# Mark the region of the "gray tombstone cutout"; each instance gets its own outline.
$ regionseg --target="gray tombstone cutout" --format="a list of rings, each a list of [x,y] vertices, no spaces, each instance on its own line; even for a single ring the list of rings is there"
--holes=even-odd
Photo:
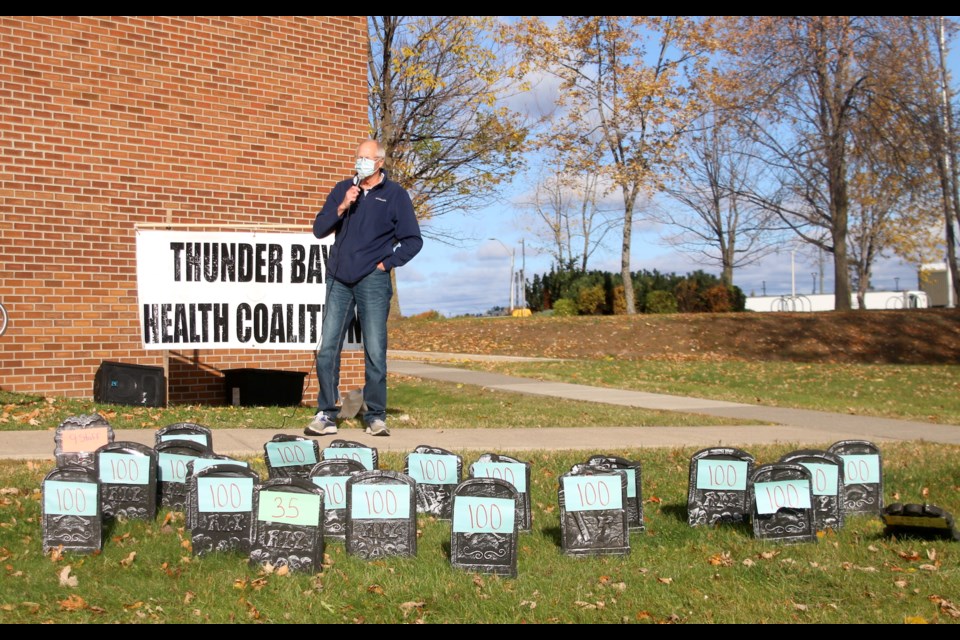
[[[816,531],[831,529],[838,532],[844,525],[843,461],[839,456],[823,450],[804,449],[791,452],[781,457],[780,462],[804,465],[811,473],[811,498],[813,505],[814,527]]]
[[[225,455],[209,452],[200,457],[191,459],[186,462],[186,476],[184,482],[186,489],[186,499],[183,510],[185,514],[185,521],[187,528],[192,529],[198,525],[195,517],[198,512],[198,495],[196,489],[196,483],[192,482],[196,474],[211,466],[228,464],[247,469],[250,465],[243,461],[235,460]]]
[[[587,465],[603,469],[622,470],[627,474],[627,509],[629,528],[642,531],[645,529],[642,495],[642,471],[640,463],[627,460],[623,458],[614,456],[596,455],[587,460]]]
[[[179,511],[185,511],[187,503],[187,492],[188,464],[199,458],[208,457],[213,455],[210,449],[204,445],[190,440],[170,440],[159,443],[155,446],[158,456],[158,493],[160,505]]]
[[[532,527],[532,511],[529,491],[531,467],[530,463],[507,456],[493,453],[484,453],[469,467],[469,475],[473,478],[492,478],[504,480],[514,486],[518,493],[516,518],[518,525],[518,530],[522,532],[529,532]]]
[[[755,461],[754,457],[740,449],[719,447],[701,450],[691,457],[689,472],[688,499],[688,522],[689,526],[713,525],[721,523],[739,523],[747,521],[750,507],[749,484]]]
[[[364,468],[369,471],[377,470],[379,466],[378,450],[358,442],[342,440],[337,439],[330,442],[329,446],[323,449],[322,455],[324,460],[335,459],[351,459],[359,462],[364,465]]]
[[[257,486],[254,491],[254,536],[249,558],[251,563],[263,565],[268,563],[275,567],[287,566],[291,570],[307,572],[318,572],[322,570],[324,547],[323,527],[324,513],[324,493],[322,489],[308,480],[297,478],[277,478]]]
[[[193,555],[203,555],[213,552],[240,551],[245,554],[249,553],[253,534],[253,493],[255,485],[259,484],[259,475],[252,469],[227,462],[206,467],[191,474],[188,481],[190,496],[187,521],[191,523],[191,538]]]
[[[55,434],[55,455],[57,466],[82,466],[92,470],[95,465],[95,452],[102,446],[114,441],[114,432],[108,421],[99,414],[70,416],[57,427]]]
[[[879,448],[873,442],[858,440],[846,440],[835,443],[828,448],[829,452],[840,456],[844,463],[844,506],[846,515],[883,515],[883,486],[882,459]]]
[[[451,565],[466,570],[517,577],[518,526],[516,505],[520,497],[515,487],[507,481],[490,478],[472,478],[464,481],[455,488],[452,505],[451,550]]]
[[[366,559],[375,559],[388,556],[416,556],[416,508],[415,481],[407,475],[395,471],[367,471],[351,476],[347,481],[347,523],[346,546],[347,553]]]
[[[605,554],[626,554],[630,552],[629,529],[626,507],[627,477],[624,471],[599,469],[591,466],[578,464],[560,477],[558,493],[561,527],[561,542],[563,553],[578,556]]]
[[[346,498],[346,482],[349,477],[366,470],[361,463],[350,459],[321,460],[310,471],[309,480],[324,490],[324,499],[325,503],[323,531],[325,538],[342,541],[346,538],[347,505]]]
[[[419,444],[413,452],[407,455],[405,463],[405,472],[415,480],[417,512],[432,515],[441,519],[451,519],[452,515],[453,491],[461,481],[463,467],[462,458],[444,449]]]
[[[92,553],[102,550],[103,531],[98,479],[91,469],[75,464],[56,468],[47,474],[42,483],[42,532],[44,553],[60,548],[64,551],[83,553]]]
[[[809,469],[799,464],[776,463],[759,466],[751,476],[751,508],[754,538],[790,543],[799,542],[816,542],[817,538],[815,529],[811,496],[811,473]]]
[[[308,478],[311,470],[320,460],[320,454],[319,443],[315,440],[298,436],[278,434],[264,444],[264,458],[270,479],[288,477]]]
[[[121,441],[103,445],[96,452],[95,471],[100,483],[101,511],[104,519],[118,518],[151,520],[155,517],[157,509],[157,466],[158,454],[154,449],[138,443]]]
[[[171,424],[156,431],[155,436],[155,444],[172,440],[186,440],[196,442],[206,446],[211,449],[213,448],[212,435],[211,429],[205,426],[199,424],[187,422],[180,422]]]

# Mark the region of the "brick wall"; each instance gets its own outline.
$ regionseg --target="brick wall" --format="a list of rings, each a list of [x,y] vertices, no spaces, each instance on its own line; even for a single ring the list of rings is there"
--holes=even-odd
[[[74,397],[92,397],[94,375],[102,360],[161,366],[163,354],[143,350],[138,329],[134,225],[167,222],[217,224],[227,231],[238,224],[293,224],[307,231],[329,188],[351,170],[356,143],[366,136],[366,17],[0,17],[0,297],[11,318],[7,333],[0,338],[0,389]],[[253,350],[171,352],[168,359],[171,403],[217,403],[223,400],[222,369],[252,367],[308,372],[305,401],[312,404],[316,392],[311,353]],[[362,385],[362,351],[345,355],[342,385],[345,390]]]

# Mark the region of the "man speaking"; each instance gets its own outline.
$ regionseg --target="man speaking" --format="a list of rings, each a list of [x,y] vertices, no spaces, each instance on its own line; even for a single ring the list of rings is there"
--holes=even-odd
[[[314,221],[313,232],[319,239],[335,232],[335,240],[328,259],[326,299],[322,322],[320,350],[315,358],[319,385],[318,411],[304,431],[308,435],[332,435],[337,433],[339,364],[344,334],[356,307],[365,354],[364,419],[367,434],[389,436],[386,420],[387,378],[387,320],[393,292],[390,271],[405,264],[419,252],[423,243],[409,194],[397,183],[389,180],[383,169],[385,150],[377,140],[364,140],[357,149],[356,175],[335,185]]]

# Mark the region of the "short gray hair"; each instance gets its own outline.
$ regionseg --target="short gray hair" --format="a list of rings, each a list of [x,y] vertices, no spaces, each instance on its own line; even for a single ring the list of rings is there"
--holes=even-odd
[[[369,142],[372,142],[376,144],[376,158],[380,160],[384,160],[386,156],[385,148],[382,143],[378,140],[373,138],[369,138],[364,140],[358,145],[357,149],[359,150],[359,147]]]

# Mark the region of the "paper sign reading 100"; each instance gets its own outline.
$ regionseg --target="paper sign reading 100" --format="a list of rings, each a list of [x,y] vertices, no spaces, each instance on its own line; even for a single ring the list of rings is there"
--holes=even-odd
[[[879,457],[875,454],[867,455],[845,455],[841,456],[844,463],[844,485],[857,484],[876,484],[880,482],[880,474]]]
[[[354,460],[360,462],[366,470],[370,471],[374,470],[373,465],[373,451],[369,448],[358,448],[344,447],[340,448],[334,447],[330,447],[323,450],[323,456],[325,460],[338,459],[345,459]]]
[[[477,462],[473,464],[473,471],[474,477],[481,478],[492,478],[504,480],[512,484],[517,491],[521,493],[526,493],[527,489],[526,484],[526,465],[519,463],[489,462]]]
[[[289,441],[287,442],[267,442],[266,448],[270,465],[275,468],[294,466],[312,465],[317,463],[313,441]]]
[[[319,526],[319,513],[321,496],[314,494],[274,491],[261,491],[259,499],[258,520],[262,521],[304,526]]]
[[[696,482],[696,489],[709,490],[737,490],[742,491],[746,490],[748,464],[744,461],[713,459],[706,458],[698,460]]]
[[[409,475],[418,483],[429,484],[458,484],[457,472],[458,462],[457,457],[452,455],[413,453],[408,456]]]
[[[577,476],[563,477],[565,504],[566,511],[585,511],[615,509],[623,509],[620,474],[615,475]]]
[[[837,465],[826,463],[806,463],[804,462],[800,464],[810,470],[812,478],[812,491],[813,495],[824,496],[836,496],[838,485],[838,469]]]
[[[160,453],[158,457],[158,480],[162,482],[184,483],[186,478],[187,466],[189,462],[198,460],[195,456],[181,455],[176,454]]]
[[[103,484],[147,485],[149,481],[150,458],[143,455],[104,452],[99,455],[99,479]]]
[[[758,514],[765,515],[776,513],[780,508],[805,509],[811,508],[810,491],[810,481],[803,479],[755,483],[754,488]]]
[[[204,477],[197,480],[198,511],[203,513],[216,512],[248,512],[252,510],[253,478],[223,477]]]
[[[405,484],[372,484],[368,485],[356,484],[352,486],[351,507],[351,517],[355,519],[407,519],[410,515],[410,487]]]
[[[316,476],[309,479],[324,490],[325,509],[346,509],[346,482],[350,476]]]
[[[515,502],[508,499],[473,496],[457,496],[454,502],[453,529],[454,533],[489,533],[512,534],[514,530]]]
[[[93,483],[56,481],[50,480],[43,483],[44,514],[51,515],[96,516],[98,504],[97,491],[97,485]]]

